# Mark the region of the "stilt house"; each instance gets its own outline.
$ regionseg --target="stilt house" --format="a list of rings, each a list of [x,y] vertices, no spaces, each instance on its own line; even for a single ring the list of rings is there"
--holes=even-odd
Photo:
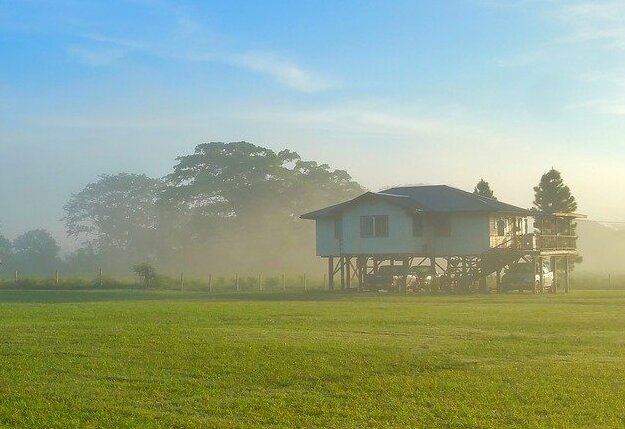
[[[555,274],[558,262],[563,263],[563,286],[568,292],[570,259],[576,255],[576,240],[572,228],[572,221],[581,215],[566,213],[538,213],[493,199],[480,196],[444,185],[398,187],[379,192],[367,192],[354,199],[302,215],[302,219],[316,220],[316,243],[317,255],[328,259],[329,284],[333,289],[335,276],[340,273],[341,288],[350,288],[356,283],[362,288],[367,274],[374,273],[383,265],[401,265],[407,273],[410,267],[428,265],[433,275],[444,276],[452,289],[465,290],[478,285],[484,287],[486,276],[496,274],[498,280],[504,268],[520,262],[534,263],[537,276],[541,277],[543,261],[549,261]]]

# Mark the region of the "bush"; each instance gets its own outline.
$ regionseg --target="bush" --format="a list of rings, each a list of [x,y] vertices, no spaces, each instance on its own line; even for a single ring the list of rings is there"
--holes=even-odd
[[[133,271],[142,281],[145,287],[147,288],[153,285],[154,281],[157,277],[156,271],[154,267],[150,264],[145,262],[133,266]]]

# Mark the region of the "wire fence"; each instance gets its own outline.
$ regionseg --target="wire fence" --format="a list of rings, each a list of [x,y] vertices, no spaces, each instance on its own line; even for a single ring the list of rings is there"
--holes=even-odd
[[[0,289],[17,289],[34,290],[38,289],[53,290],[106,289],[147,289],[212,292],[217,293],[248,292],[291,292],[324,291],[330,290],[327,274],[290,273],[250,274],[233,273],[229,274],[188,275],[184,273],[158,275],[147,283],[135,275],[129,274],[108,275],[100,271],[92,275],[81,275],[67,274],[57,271],[47,275],[31,275],[18,272],[0,274]],[[625,273],[585,272],[575,272],[572,276],[571,287],[574,289],[625,290]],[[494,279],[487,279],[491,284]]]
[[[16,271],[9,276],[0,277],[0,289],[152,289],[211,292],[219,293],[234,292],[268,292],[321,291],[328,290],[327,274],[288,274],[284,273],[262,274],[210,274],[203,276],[182,274],[174,275],[158,275],[148,281],[144,281],[137,276],[127,275],[107,275],[101,272],[94,276],[66,275],[57,271],[49,275],[26,275]]]

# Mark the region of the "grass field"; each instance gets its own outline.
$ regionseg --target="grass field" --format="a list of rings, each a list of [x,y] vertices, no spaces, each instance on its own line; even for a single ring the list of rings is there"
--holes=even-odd
[[[202,293],[123,291],[0,291],[0,428],[288,428],[301,427],[330,428],[400,427],[447,428],[625,428],[625,291],[576,291],[568,295],[518,295],[407,297],[327,294],[247,294],[212,296]]]

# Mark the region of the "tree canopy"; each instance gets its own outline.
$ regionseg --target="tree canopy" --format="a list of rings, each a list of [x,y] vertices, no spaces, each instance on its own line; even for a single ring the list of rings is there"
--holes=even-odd
[[[101,250],[133,250],[144,251],[153,245],[158,216],[156,204],[164,185],[160,179],[152,179],[144,175],[123,173],[115,175],[101,175],[96,182],[89,184],[81,191],[73,195],[64,207],[66,215],[64,219],[68,235],[83,238],[85,243]]]
[[[344,171],[331,169],[329,165],[305,160],[291,150],[276,151],[244,142],[199,144],[191,154],[178,157],[172,172],[161,180],[133,174],[104,175],[73,196],[65,206],[65,222],[69,235],[82,239],[91,252],[76,252],[71,258],[83,259],[89,255],[98,256],[102,262],[120,266],[146,261],[158,262],[159,266],[179,269],[186,267],[194,271],[205,270],[212,266],[225,269],[244,268],[283,269],[309,263],[314,256],[314,233],[311,225],[299,219],[299,215],[325,205],[329,205],[352,198],[362,192],[362,187]]]
[[[59,268],[60,263],[59,254],[60,248],[55,240],[48,231],[41,229],[36,229],[27,232],[17,237],[13,242],[13,252],[16,267],[21,271],[38,274],[48,274],[52,271]]]

